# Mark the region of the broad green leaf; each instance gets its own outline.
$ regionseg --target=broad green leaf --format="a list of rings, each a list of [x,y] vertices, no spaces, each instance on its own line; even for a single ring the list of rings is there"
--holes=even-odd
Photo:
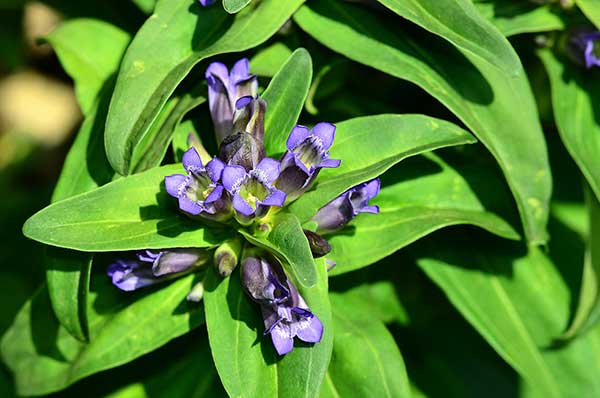
[[[87,19],[74,19],[63,23],[45,38],[53,47],[63,67],[75,82],[76,94],[83,113],[88,114],[93,108],[101,89],[118,68],[122,55],[131,39],[129,34],[115,26],[101,20]]]
[[[199,105],[205,102],[206,98],[199,93],[206,92],[206,87],[203,85],[181,95],[173,96],[166,104],[150,128],[141,139],[133,153],[131,161],[131,168],[133,173],[137,173],[160,165],[167,151],[176,127],[181,121],[185,114]]]
[[[473,143],[474,139],[468,132],[451,123],[422,115],[378,115],[357,118],[338,123],[335,140],[331,149],[331,158],[343,160],[339,168],[322,170],[313,189],[291,204],[290,209],[303,222],[308,221],[320,208],[350,187],[380,175],[395,164],[408,157],[439,148],[449,146]]]
[[[332,358],[328,368],[326,377],[321,390],[321,397],[410,397],[410,387],[403,359],[393,337],[381,321],[373,319],[369,303],[362,300],[360,296],[356,296],[351,293],[330,294],[333,314],[334,338]]]
[[[272,77],[279,71],[282,66],[288,59],[291,56],[292,52],[283,42],[276,42],[275,43],[257,52],[250,60],[251,69],[252,73],[261,76]]]
[[[480,57],[472,55],[477,47],[472,46],[462,54],[434,37],[423,32],[418,35],[418,39],[427,41],[423,46],[408,34],[388,29],[367,9],[328,0],[323,0],[303,6],[293,17],[301,28],[323,44],[353,60],[414,83],[436,98],[460,118],[493,154],[503,171],[517,203],[523,223],[526,236],[530,243],[543,243],[546,239],[546,229],[551,183],[545,143],[530,86],[521,67],[514,69],[512,75],[488,63],[487,52]],[[500,57],[514,59],[509,63],[518,62],[517,57],[501,55],[513,51],[505,39],[499,38],[493,27],[486,23],[481,23],[487,32],[481,40],[494,42],[492,48],[505,48],[498,53]],[[435,32],[443,32],[429,17],[421,19],[420,13],[406,13],[406,17]],[[449,40],[458,45],[452,35],[448,35]],[[448,8],[461,7],[462,1]],[[428,7],[433,7],[433,1],[427,1]],[[470,17],[472,12],[465,6]]]
[[[299,282],[302,286],[311,287],[317,283],[317,271],[313,257],[308,243],[298,218],[290,214],[283,214],[276,218],[276,223],[272,230],[266,238],[257,237],[245,231],[240,231],[251,243],[269,250],[273,252],[282,262],[284,269],[289,272],[295,281]]]
[[[399,15],[429,31],[444,38],[458,48],[496,68],[501,68],[503,73],[510,75],[517,75],[522,73],[522,67],[517,55],[503,36],[492,27],[491,23],[481,17],[471,0],[377,0],[382,4]]]
[[[27,237],[49,245],[83,251],[101,252],[184,247],[214,247],[224,240],[229,234],[225,229],[205,226],[202,221],[192,220],[179,213],[177,207],[177,200],[166,193],[163,181],[165,176],[183,172],[182,165],[169,165],[117,180],[95,190],[52,204],[34,215],[24,224],[23,231]]]
[[[3,337],[0,346],[3,360],[15,375],[15,384],[20,395],[42,395],[62,389],[85,376],[126,363],[157,348],[203,323],[202,307],[185,304],[185,298],[194,283],[194,276],[188,276],[161,288],[147,293],[123,293],[111,284],[107,276],[99,275],[99,279],[92,281],[88,310],[89,314],[90,340],[88,344],[78,341],[59,325],[52,313],[46,289],[42,289],[21,309],[12,326]]]
[[[509,0],[476,0],[474,4],[480,13],[494,24],[503,35],[510,36],[525,33],[543,32],[563,29],[565,25],[562,19],[548,5],[544,6],[530,2],[524,2]]]
[[[67,156],[58,181],[52,196],[52,202],[56,202],[80,193],[88,191],[110,182],[114,173],[107,160],[104,151],[103,140],[104,122],[108,109],[109,96],[114,85],[114,79],[109,79],[93,107],[86,116],[74,142]],[[75,337],[83,341],[88,337],[87,317],[87,298],[92,258],[92,254],[82,253],[56,248],[47,248],[45,262],[48,290],[53,310],[60,323]]]
[[[600,0],[574,0],[577,5],[590,21],[600,30]]]
[[[251,2],[251,0],[223,0],[223,6],[226,11],[231,14],[234,14],[239,12]]]
[[[564,347],[551,347],[562,333],[570,318],[569,307],[570,295],[569,288],[561,274],[572,265],[568,264],[561,266],[561,271],[540,251],[534,248],[525,256],[518,248],[499,244],[473,246],[467,237],[458,243],[447,238],[433,241],[418,250],[418,264],[427,274],[446,294],[452,303],[489,343],[524,379],[535,396],[546,397],[574,397],[599,395],[600,387],[597,376],[600,371],[600,366],[595,359],[600,353],[600,330],[596,329],[588,335]],[[562,239],[560,235],[552,239]]]
[[[443,227],[459,224],[472,224],[509,239],[520,239],[518,235],[509,224],[498,216],[486,210],[469,184],[457,171],[437,157],[429,155],[430,162],[421,162],[421,170],[415,168],[415,164],[407,165],[408,168],[395,184],[384,187],[373,202],[380,206],[380,215],[361,214],[346,229],[332,236],[329,240],[333,250],[327,257],[337,262],[336,267],[330,271],[331,275],[342,274],[371,264],[389,255],[428,234]],[[427,172],[433,168],[438,170],[432,173]]]
[[[324,326],[324,333],[321,342],[314,344],[296,344],[292,352],[282,357],[278,357],[273,347],[269,336],[264,336],[264,325],[259,306],[251,301],[243,291],[240,284],[239,272],[234,272],[230,278],[221,279],[214,270],[209,271],[204,298],[206,318],[210,344],[214,360],[222,382],[229,395],[239,397],[313,397],[317,395],[330,359],[333,341],[333,333],[330,307],[327,289],[327,276],[324,261],[318,261],[318,283],[311,288],[303,288],[299,286],[299,290],[314,314],[319,317]]]
[[[140,29],[126,52],[118,77],[107,121],[105,142],[108,159],[117,172],[124,175],[131,173],[131,156],[135,148],[177,86],[198,62],[214,55],[242,51],[256,46],[265,41],[276,32],[304,0],[265,0],[253,3],[235,16],[231,16],[219,7],[201,7],[196,1],[180,0],[159,0],[153,14]]]
[[[152,13],[157,2],[157,0],[132,0],[144,13],[148,14]]]
[[[312,78],[312,61],[308,52],[304,48],[299,48],[292,54],[273,78],[262,97],[267,102],[267,111],[265,115],[265,131],[264,142],[267,155],[273,157],[279,157],[286,149],[285,144],[288,136],[297,121],[304,104]]]

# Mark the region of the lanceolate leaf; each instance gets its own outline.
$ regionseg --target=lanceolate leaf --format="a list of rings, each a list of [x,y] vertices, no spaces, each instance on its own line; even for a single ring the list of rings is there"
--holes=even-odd
[[[200,221],[188,219],[177,211],[177,200],[171,197],[165,192],[163,180],[165,176],[183,171],[181,165],[169,165],[120,179],[89,192],[53,204],[32,216],[23,227],[24,234],[28,237],[50,245],[82,251],[117,251],[167,248],[178,247],[213,247],[223,241],[229,234],[225,229],[208,227]]]
[[[90,294],[89,314],[90,344],[82,343],[74,338],[56,322],[51,310],[46,289],[41,289],[21,310],[12,326],[3,337],[0,346],[3,360],[15,375],[17,391],[21,395],[43,395],[63,388],[88,375],[123,364],[155,349],[203,323],[202,307],[186,306],[185,299],[194,282],[194,276],[188,276],[152,292],[127,295],[117,290],[109,281],[108,277],[101,275],[93,284]]]
[[[546,226],[551,185],[545,144],[531,91],[523,70],[519,67],[512,70],[512,75],[499,67],[490,65],[487,52],[478,56],[474,55],[475,48],[457,47],[464,51],[464,55],[429,35],[425,36],[426,44],[422,46],[406,33],[401,34],[385,28],[374,15],[365,9],[329,0],[322,0],[302,7],[294,16],[300,27],[325,45],[350,58],[397,77],[413,82],[435,97],[457,115],[487,147],[499,163],[511,188],[519,209],[528,241],[532,243],[543,243],[546,239]],[[419,13],[402,12],[406,17],[434,32],[443,33],[428,17],[421,18]],[[493,29],[486,29],[488,37],[494,44],[493,48],[505,48],[499,54],[506,54],[513,51],[504,39],[499,39]],[[452,35],[448,35],[448,40],[459,45]],[[426,2],[433,8],[434,1]]]
[[[108,158],[115,170],[123,175],[131,173],[131,158],[133,151],[181,80],[186,76],[193,66],[203,59],[218,54],[240,51],[253,47],[265,41],[276,32],[304,0],[266,0],[254,3],[235,16],[230,16],[220,7],[201,7],[196,1],[180,0],[160,0],[157,5],[154,13],[140,29],[127,51],[120,70],[107,121],[105,142]]]
[[[331,276],[351,271],[372,264],[420,238],[438,229],[455,224],[472,224],[509,239],[516,239],[520,237],[506,221],[485,209],[468,183],[457,171],[437,157],[429,155],[432,162],[423,162],[421,172],[416,168],[416,164],[406,165],[409,169],[400,174],[399,182],[384,187],[379,194],[372,202],[380,205],[380,215],[363,214],[357,217],[348,228],[332,236],[329,240],[333,250],[327,257],[337,262],[336,267],[330,271]],[[432,174],[427,173],[434,165],[440,170]],[[416,172],[419,176],[415,178],[405,177]],[[403,165],[398,165],[397,169],[402,169]]]
[[[118,68],[123,53],[131,38],[128,33],[104,21],[91,19],[73,19],[62,24],[46,38],[56,52],[63,67],[75,82],[77,98],[84,114],[88,114],[92,109],[103,86]]]
[[[488,19],[506,36],[511,36],[524,33],[542,32],[563,29],[565,24],[558,14],[553,11],[549,5],[543,6],[529,2],[524,2],[509,0],[496,0],[492,2],[485,0],[476,0],[474,3],[479,12]]]
[[[313,189],[291,204],[290,209],[302,222],[308,221],[321,207],[349,188],[379,175],[405,158],[438,148],[475,142],[474,138],[466,131],[451,123],[422,115],[376,115],[348,120],[337,124],[336,136],[331,151],[331,159],[343,159],[339,168],[322,170]]]
[[[369,304],[349,293],[344,294],[334,294],[330,296],[332,302],[334,334],[333,354],[321,392],[321,396],[330,397],[410,397],[410,385],[402,357],[395,342],[393,337],[382,322],[373,318]]]
[[[273,229],[266,238],[258,238],[245,231],[241,231],[244,236],[252,243],[258,246],[263,247],[271,251],[281,259],[284,269],[290,272],[295,282],[299,282],[302,286],[311,287],[317,282],[317,271],[313,257],[308,243],[298,218],[290,214],[284,214],[276,218],[276,223]]]
[[[580,9],[595,26],[600,30],[600,0],[575,0],[575,2]]]
[[[322,382],[330,359],[333,341],[333,332],[330,307],[327,289],[327,276],[324,261],[318,261],[318,283],[310,289],[299,287],[300,294],[304,297],[312,312],[316,314],[324,325],[323,341],[315,344],[305,345],[296,344],[292,352],[282,357],[278,357],[273,347],[269,336],[264,335],[264,325],[258,305],[252,302],[242,290],[238,271],[231,276],[221,280],[213,270],[209,271],[204,299],[207,325],[212,353],[221,381],[230,396],[249,397],[312,397],[317,395]]]
[[[267,155],[273,157],[278,157],[286,150],[285,143],[290,132],[297,121],[304,104],[312,78],[312,61],[308,52],[301,47],[293,53],[272,80],[262,96],[267,103],[267,111],[265,115],[265,133],[264,142]]]
[[[251,2],[251,0],[223,0],[223,6],[225,10],[229,13],[234,14],[239,12]]]
[[[273,77],[287,61],[293,52],[282,42],[275,42],[275,43],[257,52],[250,60],[251,70],[252,73],[260,76]]]

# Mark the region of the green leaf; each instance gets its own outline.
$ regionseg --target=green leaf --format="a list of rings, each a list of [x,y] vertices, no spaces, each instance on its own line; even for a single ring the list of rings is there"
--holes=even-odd
[[[451,123],[422,115],[377,115],[357,118],[338,123],[335,140],[330,152],[333,159],[342,159],[340,167],[333,169],[325,169],[321,171],[314,189],[306,193],[290,205],[290,211],[298,216],[302,222],[308,221],[321,207],[349,188],[360,183],[378,176],[405,158],[442,147],[472,143],[476,141],[468,132]]]
[[[288,59],[291,56],[292,52],[283,42],[276,42],[271,45],[258,51],[250,60],[251,69],[252,73],[261,76],[272,77],[279,71],[282,66]]]
[[[474,3],[479,12],[486,18],[492,22],[506,37],[524,33],[528,33],[543,32],[563,29],[565,25],[559,15],[555,13],[551,7],[525,2],[516,2],[512,0],[476,0]]]
[[[267,155],[273,157],[279,157],[286,149],[286,141],[290,132],[295,125],[302,110],[312,79],[312,61],[309,53],[304,48],[299,48],[292,54],[273,78],[262,97],[267,103],[267,111],[265,115],[265,131],[264,142]]]
[[[243,230],[240,231],[249,242],[273,252],[282,262],[284,269],[289,272],[295,281],[306,287],[313,287],[317,281],[317,271],[313,257],[308,243],[298,218],[293,215],[284,213],[277,217],[273,229],[266,238],[257,237]]]
[[[596,26],[596,28],[600,29],[600,0],[575,0],[575,2],[588,19]]]
[[[382,4],[399,15],[429,31],[444,38],[465,53],[484,61],[490,66],[501,69],[503,73],[513,76],[522,73],[522,67],[517,55],[506,40],[487,20],[483,19],[470,0],[377,0]]]
[[[480,241],[476,247],[464,238],[459,243],[446,236],[420,248],[417,253],[419,265],[427,274],[446,294],[452,303],[498,353],[504,359],[524,378],[531,393],[540,397],[595,396],[600,392],[600,384],[597,377],[600,367],[594,360],[599,354],[600,330],[596,329],[588,335],[564,347],[550,347],[563,331],[570,317],[569,308],[570,293],[562,274],[572,265],[566,264],[559,269],[539,249],[533,249],[524,256],[518,248],[505,245],[483,245]],[[564,237],[553,235],[553,241]]]
[[[159,166],[167,151],[176,127],[187,113],[199,105],[205,102],[206,98],[199,93],[206,92],[206,86],[202,85],[192,90],[181,95],[176,95],[169,99],[155,121],[147,132],[142,138],[134,150],[131,160],[131,168],[133,173],[138,173],[153,167]]]
[[[487,51],[479,57],[466,50],[461,54],[438,39],[419,31],[418,40],[425,40],[426,45],[422,45],[409,34],[386,29],[374,14],[365,9],[329,0],[322,0],[302,7],[293,17],[303,30],[328,47],[354,60],[399,78],[411,81],[436,98],[460,118],[493,154],[503,171],[517,203],[523,223],[526,236],[530,243],[543,243],[546,239],[546,227],[551,184],[545,143],[538,118],[536,106],[524,71],[519,66],[511,75],[489,64]],[[483,41],[494,43],[491,48],[506,48],[498,55],[503,59],[508,57],[518,64],[518,58],[505,55],[512,50],[507,42],[485,23],[480,23],[485,29]],[[418,23],[435,32],[442,32],[442,28],[431,22],[430,17],[424,17]],[[421,13],[406,14],[409,18],[416,19]],[[462,1],[448,8],[458,8]],[[433,7],[433,1],[427,1],[428,7]],[[471,11],[465,11],[473,18]],[[455,35],[448,35],[451,41]],[[478,27],[474,32],[481,32]]]
[[[312,397],[317,395],[330,359],[333,341],[333,333],[330,307],[327,290],[327,276],[324,261],[318,261],[318,283],[310,289],[300,287],[299,291],[315,315],[319,317],[324,326],[324,333],[321,342],[311,345],[296,345],[292,352],[282,357],[278,357],[273,347],[269,336],[263,336],[264,326],[259,306],[251,301],[242,290],[240,283],[239,272],[234,272],[230,278],[221,279],[212,268],[207,277],[204,299],[207,325],[210,344],[214,360],[222,382],[229,395],[239,397]]]
[[[217,228],[209,228],[200,221],[189,219],[178,212],[176,199],[169,196],[164,189],[163,182],[165,176],[182,172],[182,165],[169,165],[117,180],[94,190],[53,204],[33,215],[24,225],[23,232],[27,237],[49,245],[83,251],[99,252],[170,248],[177,247],[214,247],[227,238],[229,234],[228,230]]]
[[[147,294],[121,292],[110,283],[108,278],[102,275],[99,280],[92,281],[89,306],[90,344],[82,343],[74,338],[56,322],[51,310],[46,289],[42,289],[21,309],[12,326],[3,337],[0,346],[3,360],[15,375],[15,382],[19,395],[42,395],[62,389],[85,376],[126,363],[157,348],[203,323],[202,307],[186,305],[185,298],[194,283],[194,276],[188,276]]]
[[[344,230],[328,239],[332,247],[332,252],[327,256],[338,264],[330,271],[331,275],[346,273],[374,263],[428,234],[443,227],[460,224],[472,224],[509,239],[520,239],[518,235],[509,224],[498,216],[486,210],[469,184],[457,171],[437,157],[429,155],[430,162],[422,162],[415,167],[414,163],[407,167],[401,175],[394,175],[399,182],[389,186],[385,186],[373,202],[380,206],[380,215],[361,214]]]
[[[251,2],[251,0],[223,0],[223,6],[226,11],[231,14],[234,14],[239,12]]]
[[[52,45],[63,67],[75,82],[76,92],[79,103],[84,114],[88,114],[92,109],[103,86],[118,68],[122,56],[131,39],[128,33],[104,21],[91,19],[74,19],[63,23],[45,38]]]
[[[143,12],[147,14],[151,14],[157,2],[157,0],[132,0],[134,4],[136,4]]]
[[[402,357],[393,337],[381,321],[373,319],[370,304],[352,293],[330,294],[333,314],[334,340],[332,358],[327,371],[327,375],[321,391],[321,396],[340,397],[348,396],[357,397],[410,397],[410,385]]]
[[[283,3],[279,0],[264,0],[251,5],[235,16],[231,16],[219,7],[201,7],[196,1],[180,0],[160,0],[157,5],[154,13],[139,30],[126,53],[120,70],[107,121],[105,142],[108,159],[115,170],[124,175],[131,173],[131,157],[134,150],[176,87],[198,62],[213,55],[241,51],[257,46],[274,34],[304,0],[290,0]]]

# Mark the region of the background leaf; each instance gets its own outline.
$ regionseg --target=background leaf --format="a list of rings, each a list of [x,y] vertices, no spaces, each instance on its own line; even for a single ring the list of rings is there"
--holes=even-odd
[[[240,11],[245,7],[252,1],[250,0],[223,0],[223,6],[226,11],[231,14],[234,14]]]
[[[131,172],[130,162],[133,151],[176,87],[195,65],[201,60],[214,55],[245,50],[264,42],[281,27],[304,0],[291,0],[283,3],[278,0],[264,0],[246,8],[234,17],[230,16],[218,7],[201,7],[198,3],[185,0],[162,0],[157,3],[155,11],[138,32],[127,51],[120,70],[106,125],[106,150],[109,161],[117,172],[124,175]]]
[[[252,73],[261,76],[272,77],[279,71],[282,66],[288,59],[292,55],[292,51],[282,42],[276,42],[271,45],[258,51],[250,60],[251,69]]]
[[[196,220],[191,220],[178,212],[176,199],[169,196],[164,189],[163,182],[165,176],[182,172],[182,165],[169,165],[120,179],[90,192],[52,204],[31,217],[23,227],[24,234],[28,237],[49,245],[84,251],[116,251],[154,249],[181,247],[214,247],[224,240],[230,233],[222,228],[211,228]]]
[[[195,278],[190,275],[145,295],[141,292],[130,294],[121,292],[109,282],[108,277],[101,275],[98,280],[92,280],[89,309],[90,343],[86,344],[75,339],[57,323],[51,310],[46,289],[41,289],[20,311],[12,326],[3,337],[0,346],[2,357],[14,374],[18,393],[22,395],[40,395],[59,390],[86,376],[127,362],[157,348],[203,323],[202,307],[187,306],[185,299]]]
[[[330,152],[333,159],[343,159],[340,167],[333,169],[324,169],[319,175],[315,187],[290,205],[290,210],[303,222],[308,221],[320,208],[350,187],[378,176],[394,165],[407,157],[438,148],[475,142],[471,134],[451,123],[422,115],[378,115],[358,118],[337,123],[336,137]]]
[[[536,106],[527,80],[521,66],[508,72],[490,64],[487,53],[477,56],[465,51],[464,55],[423,31],[414,36],[404,31],[400,33],[401,19],[392,19],[398,23],[398,29],[390,30],[380,23],[377,16],[367,10],[329,0],[322,0],[302,7],[293,17],[301,28],[324,45],[354,60],[399,78],[411,81],[432,95],[460,118],[493,154],[504,173],[519,208],[527,240],[532,243],[543,243],[546,239],[546,229],[551,183],[545,143],[537,116]],[[495,43],[493,48],[504,47],[499,56],[513,51],[508,43],[484,23],[488,37],[481,40],[490,40]],[[441,28],[431,25],[428,17],[422,19],[417,12],[404,15],[429,30],[441,32]],[[518,59],[510,55],[511,63]],[[460,2],[449,8],[459,7]],[[453,41],[454,34],[447,39]],[[426,41],[426,46],[418,43]],[[433,2],[427,2],[433,7]]]
[[[308,52],[304,48],[299,48],[292,54],[273,78],[262,97],[267,103],[267,111],[265,115],[265,132],[264,143],[267,156],[278,158],[286,149],[286,141],[291,130],[295,126],[305,101],[312,78],[312,61]]]
[[[600,0],[574,0],[577,5],[590,21],[600,30]]]

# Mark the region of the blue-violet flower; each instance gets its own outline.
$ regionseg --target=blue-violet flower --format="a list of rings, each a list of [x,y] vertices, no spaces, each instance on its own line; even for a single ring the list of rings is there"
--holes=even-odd
[[[380,180],[377,178],[358,185],[349,189],[320,209],[312,219],[318,223],[317,232],[320,234],[333,232],[342,228],[351,220],[360,213],[370,213],[375,214],[379,213],[379,207],[368,204],[369,200],[373,198],[379,193],[380,185]]]
[[[270,334],[273,345],[279,355],[285,355],[293,349],[295,336],[304,342],[315,343],[321,340],[323,333],[323,325],[317,316],[312,313],[305,301],[291,282],[287,278],[277,262],[270,263],[263,258],[248,255],[242,263],[242,285],[247,294],[256,302],[260,304],[265,326],[265,334]]]
[[[207,163],[206,167],[203,166],[201,159],[195,148],[191,148],[183,154],[182,162],[184,167],[187,172],[187,175],[176,174],[165,177],[165,184],[168,194],[179,199],[179,208],[183,211],[191,215],[197,215],[204,213],[203,215],[214,215],[225,210],[226,206],[226,201],[223,197],[224,191],[223,186],[219,183],[225,164],[216,157]]]
[[[572,35],[570,42],[571,53],[579,62],[583,62],[588,69],[594,66],[600,66],[600,32],[596,31],[583,31]]]

